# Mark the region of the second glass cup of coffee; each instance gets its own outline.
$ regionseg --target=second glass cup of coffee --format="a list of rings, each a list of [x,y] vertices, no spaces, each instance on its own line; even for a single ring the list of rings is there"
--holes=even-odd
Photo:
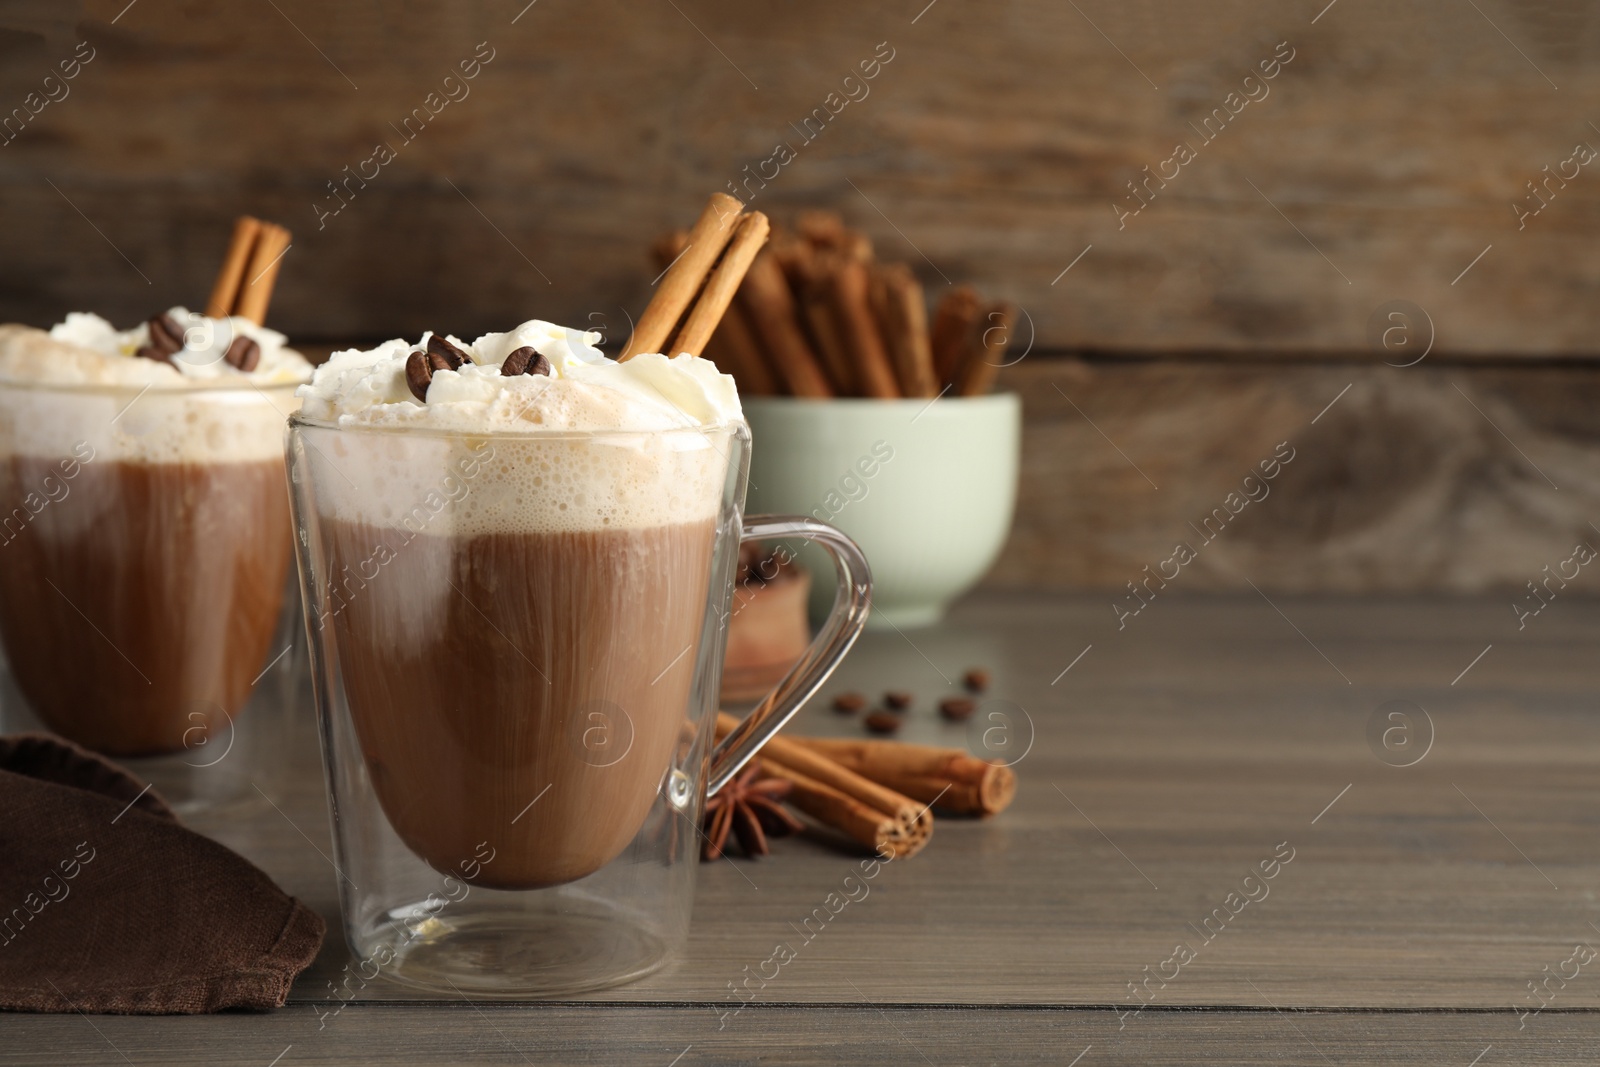
[[[238,316],[213,318],[175,308],[132,330],[118,331],[97,315],[75,314],[49,332],[13,325],[0,328],[0,622],[8,666],[0,731],[48,728],[88,748],[126,761],[180,811],[191,812],[254,797],[251,782],[269,780],[284,753],[300,615],[290,579],[292,529],[284,484],[283,427],[312,368],[275,333]]]
[[[551,994],[601,988],[648,974],[669,958],[686,937],[704,803],[824,680],[861,630],[871,584],[865,560],[845,535],[815,520],[742,517],[750,441],[731,382],[704,360],[646,355],[615,364],[592,347],[595,337],[536,322],[468,344],[438,337],[335,355],[306,390],[303,412],[291,420],[289,458],[308,633],[329,786],[345,933],[361,980],[381,974],[448,993]],[[813,540],[838,564],[838,598],[810,651],[750,725],[713,751],[713,727],[739,542],[747,538]]]

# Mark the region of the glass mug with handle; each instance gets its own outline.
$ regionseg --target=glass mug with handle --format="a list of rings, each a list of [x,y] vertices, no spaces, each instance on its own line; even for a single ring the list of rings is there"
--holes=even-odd
[[[353,427],[302,415],[290,420],[289,468],[317,704],[330,792],[344,927],[360,972],[454,993],[545,995],[606,987],[649,974],[686,939],[704,805],[825,680],[861,631],[869,601],[870,571],[855,544],[831,526],[807,518],[743,518],[751,434],[745,422],[682,429],[465,433],[442,429]],[[838,566],[838,592],[831,615],[795,669],[734,734],[712,748],[727,623],[741,539],[809,539]]]
[[[295,600],[288,501],[284,493],[283,426],[313,368],[276,333],[240,317],[213,318],[175,307],[149,323],[121,332],[96,315],[75,314],[49,332],[16,325],[0,326],[0,636],[6,659],[0,674],[0,733],[47,728],[80,745],[125,762],[183,815],[231,816],[238,805],[256,804],[282,773],[295,724],[288,711],[300,679],[301,611]],[[255,346],[251,372],[226,361],[241,340]],[[166,357],[146,358],[155,340],[177,348]]]

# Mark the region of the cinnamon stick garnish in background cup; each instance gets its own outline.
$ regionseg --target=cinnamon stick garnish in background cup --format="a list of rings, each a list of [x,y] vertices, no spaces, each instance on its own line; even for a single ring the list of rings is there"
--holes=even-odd
[[[888,847],[896,859],[912,856],[926,845],[934,829],[929,807],[844,767],[828,757],[809,750],[790,739],[780,736],[771,738],[756,757],[766,775],[793,783],[787,802],[827,826],[837,830],[868,849],[879,852]],[[737,718],[719,712],[716,728],[719,739],[739,724]]]
[[[733,235],[741,219],[744,205],[736,199],[721,193],[714,193],[689,235],[689,245],[666,272],[618,359],[623,362],[642,352],[663,352],[675,327],[696,297]]]
[[[205,315],[214,319],[237,315],[262,324],[269,305],[282,256],[290,245],[291,235],[284,227],[246,215],[236,219],[229,245],[206,306]],[[241,360],[250,362],[242,348]],[[234,361],[230,350],[230,363]]]
[[[232,313],[248,319],[259,325],[263,323],[283,256],[291,241],[290,231],[273,223],[262,223]]]
[[[205,316],[215,319],[226,317],[233,313],[249,262],[263,224],[259,219],[244,214],[236,220],[229,246],[206,307]]]
[[[1010,767],[981,760],[962,750],[898,742],[831,738],[794,738],[793,743],[832,759],[843,767],[920,802],[934,805],[936,811],[964,815],[993,815],[1005,809],[1015,796],[1016,778]]]

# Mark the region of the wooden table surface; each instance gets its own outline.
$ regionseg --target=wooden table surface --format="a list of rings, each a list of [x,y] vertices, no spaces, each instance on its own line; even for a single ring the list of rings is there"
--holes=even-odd
[[[328,983],[348,959],[339,928],[319,762],[308,730],[294,777],[265,806],[227,820],[193,821],[252,859],[327,918],[331,938],[282,1011],[182,1019],[0,1015],[0,1064],[638,1063],[685,1067],[705,1063],[1154,1064],[1590,1064],[1600,1061],[1600,959],[1576,964],[1575,947],[1600,944],[1600,730],[1595,679],[1600,603],[1565,598],[1519,629],[1508,604],[1496,600],[1190,598],[1164,595],[1121,630],[1106,600],[993,596],[968,602],[932,631],[869,633],[827,690],[909,688],[919,699],[902,737],[962,745],[969,728],[944,724],[931,709],[967,666],[989,666],[997,680],[988,697],[1031,730],[1015,806],[991,822],[941,820],[925,853],[890,865],[736,1016],[728,984],[755,970],[857,863],[808,840],[787,840],[762,862],[724,861],[703,867],[688,954],[669,971],[616,990],[551,1004],[432,998],[379,981],[334,1015]],[[1413,704],[1411,736],[1381,739],[1390,700]],[[801,732],[852,730],[820,706],[797,721]],[[1245,880],[1262,862],[1289,856],[1270,881]]]

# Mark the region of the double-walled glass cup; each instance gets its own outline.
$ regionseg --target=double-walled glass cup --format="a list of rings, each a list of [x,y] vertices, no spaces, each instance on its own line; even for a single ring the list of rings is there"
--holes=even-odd
[[[1,713],[4,731],[46,727],[88,748],[126,761],[181,811],[204,810],[256,795],[250,783],[272,778],[284,755],[287,715],[302,629],[290,566],[292,529],[284,483],[282,440],[286,418],[297,406],[294,384],[72,385],[0,381],[0,629],[8,665]]]
[[[420,429],[342,429],[298,416],[290,421],[290,470],[310,655],[330,794],[344,931],[355,958],[345,979],[351,990],[381,974],[451,994],[547,995],[616,985],[657,969],[686,938],[706,802],[826,678],[862,629],[871,585],[866,561],[845,534],[807,518],[742,518],[751,435],[745,423],[707,429],[468,435]],[[834,610],[794,674],[714,751],[712,741],[739,542],[750,537],[812,540],[833,557],[839,573]]]
[[[473,436],[435,430],[342,428],[297,417],[290,422],[289,457],[306,622],[328,782],[345,934],[355,958],[345,978],[352,991],[379,974],[448,993],[550,995],[606,987],[650,973],[672,955],[687,935],[704,804],[822,683],[862,629],[869,595],[870,573],[854,543],[830,526],[807,519],[742,518],[750,439],[747,425],[652,431],[497,433]],[[837,563],[839,592],[831,615],[791,677],[714,751],[713,731],[739,543],[748,538],[801,538],[819,544]]]

